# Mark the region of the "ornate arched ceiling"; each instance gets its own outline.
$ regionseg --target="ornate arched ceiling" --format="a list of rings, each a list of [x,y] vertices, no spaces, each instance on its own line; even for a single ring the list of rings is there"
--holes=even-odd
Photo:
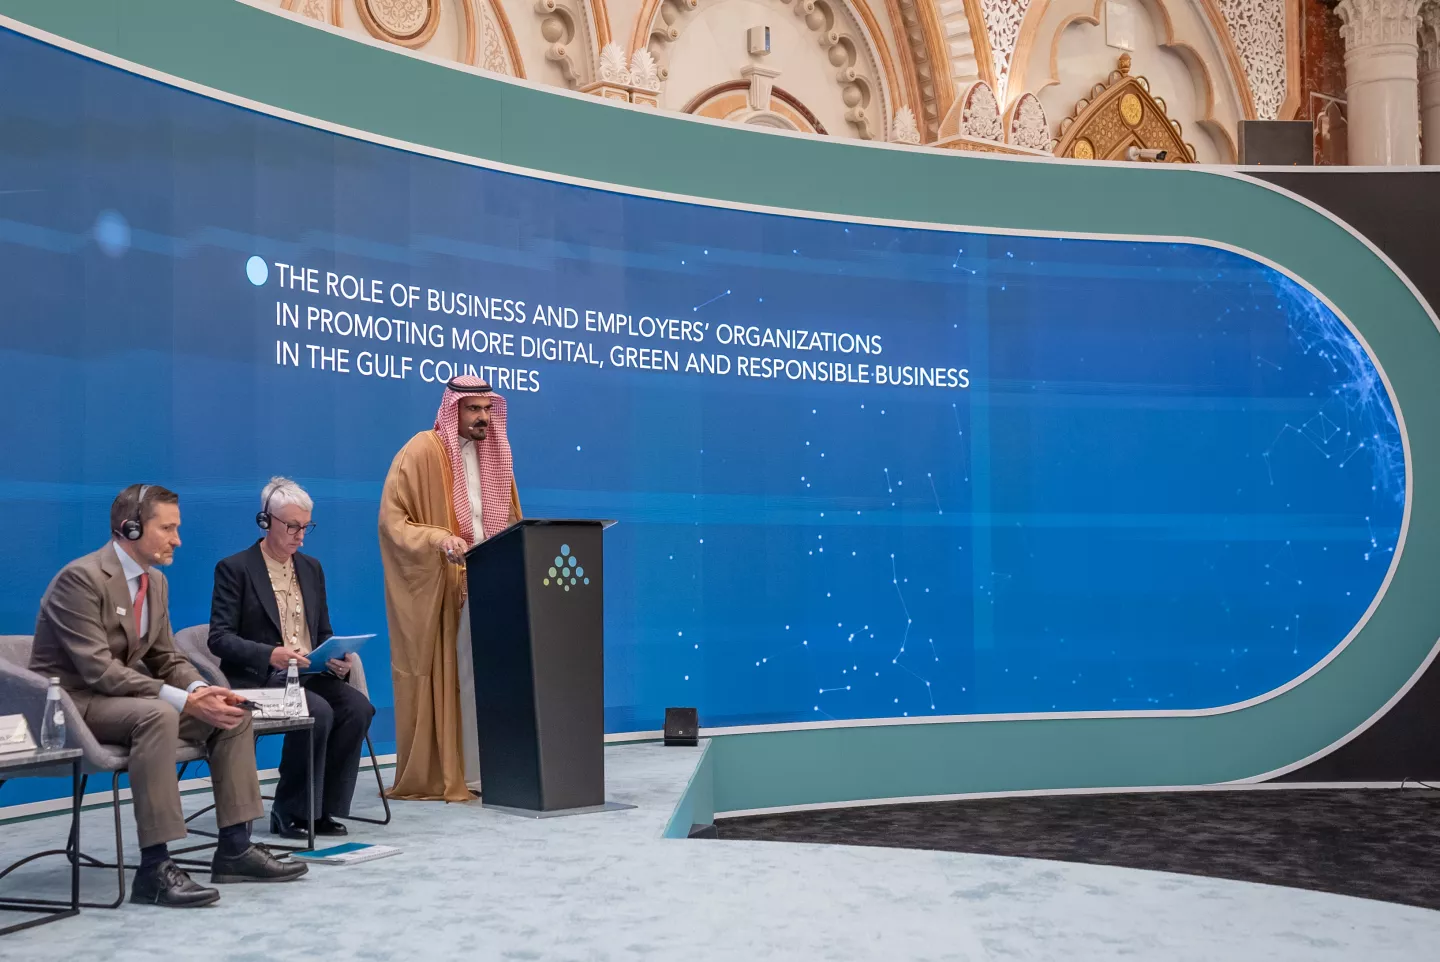
[[[734,2],[770,5],[769,19],[792,16],[808,27],[818,48],[831,61],[836,95],[844,98],[853,119],[829,125],[829,134],[933,143],[960,93],[983,81],[1006,117],[1023,97],[1060,81],[1059,38],[1071,24],[1104,24],[1106,0],[270,0],[273,7],[445,59],[577,89],[592,89],[599,80],[601,51],[614,42],[625,61],[646,49],[656,58],[663,86],[672,43],[703,8]],[[1196,116],[1183,119],[1203,130],[1233,158],[1236,120],[1290,117],[1298,100],[1298,0],[1136,0],[1148,10],[1162,44],[1183,61],[1197,89]],[[455,50],[436,49],[435,32],[447,9],[460,25],[461,39],[445,41]],[[735,82],[747,60],[742,37],[715,38],[727,52],[733,42],[733,75],[714,82]],[[676,109],[699,89],[657,98],[661,105]],[[1055,106],[1051,103],[1050,133],[1057,136]],[[1033,127],[1035,105],[1023,111]]]

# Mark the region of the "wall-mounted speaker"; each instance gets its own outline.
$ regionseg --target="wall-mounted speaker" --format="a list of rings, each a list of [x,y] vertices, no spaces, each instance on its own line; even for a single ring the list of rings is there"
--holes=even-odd
[[[1257,120],[1241,120],[1238,125],[1239,161],[1241,165],[1308,166],[1314,163],[1314,126],[1309,120],[1283,121]]]
[[[698,742],[698,713],[696,708],[670,707],[665,710],[664,735],[664,745],[669,746],[696,746]]]

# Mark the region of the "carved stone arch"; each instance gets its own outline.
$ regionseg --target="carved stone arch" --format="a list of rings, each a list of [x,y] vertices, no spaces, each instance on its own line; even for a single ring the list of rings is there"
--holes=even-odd
[[[1240,60],[1215,0],[1140,0],[1155,24],[1161,45],[1179,57],[1199,86],[1203,97],[1198,123],[1217,144],[1226,162],[1234,162],[1238,156],[1231,125],[1216,116],[1219,92],[1224,89],[1235,109],[1236,119],[1254,119],[1254,105]],[[1060,82],[1059,46],[1066,29],[1076,22],[1100,27],[1104,0],[1031,0],[1021,25],[1012,62],[1010,100],[1025,92],[1038,93],[1045,88]],[[1210,57],[1190,43],[1177,38],[1176,18],[1182,9],[1189,24],[1203,32],[1205,40],[1215,47],[1215,57]],[[1217,60],[1222,64],[1221,77],[1215,78],[1211,66]]]
[[[1188,163],[1196,161],[1194,147],[1184,141],[1181,123],[1168,117],[1163,99],[1153,95],[1144,77],[1129,75],[1130,57],[1125,53],[1119,59],[1117,70],[1111,73],[1105,83],[1093,86],[1090,97],[1077,101],[1074,114],[1061,123],[1061,135],[1055,149],[1056,156],[1087,160],[1126,160],[1128,148],[1166,150],[1166,163]]]
[[[521,78],[526,77],[523,59],[512,27],[499,0],[462,0],[465,33],[462,60],[471,65]]]
[[[771,87],[769,103],[760,109],[754,109],[748,98],[750,82],[742,80],[721,83],[699,93],[684,106],[681,113],[776,129],[785,129],[825,136],[828,132],[815,114],[798,98],[779,86]]]
[[[904,99],[912,88],[898,71],[868,0],[773,0],[776,6],[800,18],[815,34],[821,48],[826,50],[852,121],[861,137],[883,139]],[[643,0],[631,34],[631,51],[650,50],[660,67],[661,80],[668,76],[666,48],[679,37],[689,19],[700,7],[725,2],[721,0]],[[862,55],[873,78],[867,79],[864,70],[857,69]],[[866,107],[878,108],[879,117],[869,117],[865,114]],[[841,24],[835,15],[837,8],[844,12],[847,22]]]
[[[903,73],[914,78],[914,92],[909,105],[913,108],[923,142],[936,139],[941,120],[951,110],[957,91],[976,81],[984,81],[994,87],[993,60],[983,14],[978,0],[886,0],[886,9],[895,33]]]
[[[365,34],[379,41],[493,71],[522,78],[526,75],[518,42],[501,0],[413,0],[404,4],[392,0],[271,0],[281,9],[308,19],[343,29],[347,27],[345,11],[353,8],[356,22],[348,32]],[[448,14],[457,18],[460,33],[457,46],[442,51],[434,49],[436,36]],[[603,4],[605,0],[573,0],[577,3]]]

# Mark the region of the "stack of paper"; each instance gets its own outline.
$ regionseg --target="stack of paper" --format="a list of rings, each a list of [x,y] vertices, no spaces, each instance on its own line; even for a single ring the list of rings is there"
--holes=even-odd
[[[376,845],[355,842],[343,844],[313,851],[292,852],[290,857],[309,862],[318,862],[330,864],[353,864],[400,854],[401,850],[392,846]]]

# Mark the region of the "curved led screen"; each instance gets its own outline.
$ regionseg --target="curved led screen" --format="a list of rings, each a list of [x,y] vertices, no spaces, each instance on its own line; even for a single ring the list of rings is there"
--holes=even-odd
[[[527,516],[617,518],[606,538],[606,697],[609,731],[657,729],[666,705],[696,705],[706,726],[903,716],[1212,709],[1264,695],[1303,675],[1346,639],[1377,595],[1396,552],[1405,501],[1405,463],[1396,412],[1373,362],[1348,327],[1302,284],[1240,253],[1197,243],[987,234],[790,216],[609,192],[413,153],[305,126],[154,82],[6,32],[0,36],[0,285],[6,303],[0,389],[6,408],[0,490],[13,546],[0,563],[0,631],[28,632],[43,587],[63,563],[104,541],[108,501],[125,482],[158,481],[181,493],[185,542],[171,571],[174,624],[205,620],[214,561],[251,543],[259,486],[273,473],[299,478],[318,502],[306,550],[325,564],[333,624],[342,633],[386,630],[375,516],[382,480],[398,447],[430,423],[448,375],[478,371],[507,395],[519,490]],[[390,703],[383,645],[367,650],[374,701]]]

